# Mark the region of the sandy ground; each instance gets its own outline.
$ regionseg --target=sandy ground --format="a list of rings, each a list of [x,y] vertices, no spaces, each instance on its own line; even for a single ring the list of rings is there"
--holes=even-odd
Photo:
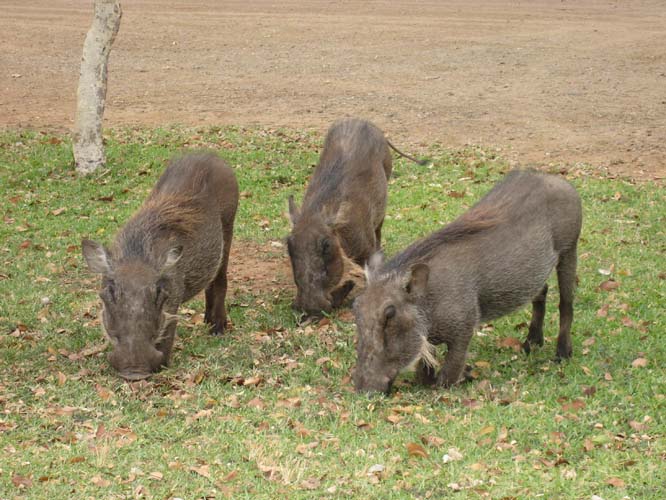
[[[666,175],[666,2],[659,0],[553,0],[351,1],[132,0],[123,2],[124,14],[118,38],[112,50],[106,125],[228,124],[299,127],[324,131],[335,118],[348,115],[364,116],[379,124],[396,143],[417,148],[436,141],[455,148],[469,143],[502,150],[501,154],[521,166],[584,163],[642,179],[663,179]],[[0,127],[72,128],[82,43],[91,21],[93,2],[78,0],[0,0]]]

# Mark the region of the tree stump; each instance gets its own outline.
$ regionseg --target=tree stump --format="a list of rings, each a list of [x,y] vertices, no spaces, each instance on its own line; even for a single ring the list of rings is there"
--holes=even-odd
[[[122,12],[119,0],[94,0],[94,17],[93,22],[84,42],[77,96],[77,108],[74,138],[74,154],[77,173],[84,175],[89,174],[104,165],[106,161],[102,137],[102,121],[105,107],[107,87],[107,70],[108,60],[111,48],[119,29]]]

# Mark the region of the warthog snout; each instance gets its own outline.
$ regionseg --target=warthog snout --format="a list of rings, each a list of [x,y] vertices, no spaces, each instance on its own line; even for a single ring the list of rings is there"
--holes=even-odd
[[[146,379],[159,370],[166,362],[165,355],[160,351],[148,343],[138,346],[134,346],[131,352],[126,346],[119,345],[109,354],[109,362],[122,378],[131,381]]]
[[[304,294],[297,294],[297,295],[292,306],[294,310],[303,312],[305,317],[310,317],[315,318],[320,317],[325,313],[331,312],[333,307],[332,300],[330,294],[322,293],[313,293],[304,298]]]
[[[361,374],[357,366],[354,376],[355,391],[358,393],[382,393],[389,395],[392,389],[394,379],[386,375],[369,375]]]

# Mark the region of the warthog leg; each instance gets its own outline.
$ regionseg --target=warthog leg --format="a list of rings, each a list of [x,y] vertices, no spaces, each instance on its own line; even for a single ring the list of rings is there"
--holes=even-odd
[[[546,301],[548,289],[548,285],[546,283],[538,296],[533,299],[532,303],[533,309],[528,335],[522,346],[525,353],[529,354],[532,346],[542,346],[544,342],[543,333],[543,326],[546,309]]]
[[[560,315],[560,325],[557,346],[556,356],[558,360],[570,358],[572,354],[571,329],[573,318],[573,301],[576,278],[577,257],[576,246],[561,255],[557,267],[557,272],[560,295],[560,303],[559,307]]]

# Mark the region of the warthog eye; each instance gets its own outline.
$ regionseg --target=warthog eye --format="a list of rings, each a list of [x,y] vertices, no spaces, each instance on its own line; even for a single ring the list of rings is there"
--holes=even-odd
[[[320,245],[321,252],[322,254],[325,258],[330,257],[331,253],[331,243],[329,239],[325,238],[321,240]]]
[[[393,318],[396,314],[396,309],[394,305],[390,305],[385,308],[384,314],[385,318],[387,321]]]
[[[385,308],[384,313],[384,328],[385,330],[388,324],[388,323],[391,319],[395,317],[396,313],[396,309],[394,305],[390,305]]]

